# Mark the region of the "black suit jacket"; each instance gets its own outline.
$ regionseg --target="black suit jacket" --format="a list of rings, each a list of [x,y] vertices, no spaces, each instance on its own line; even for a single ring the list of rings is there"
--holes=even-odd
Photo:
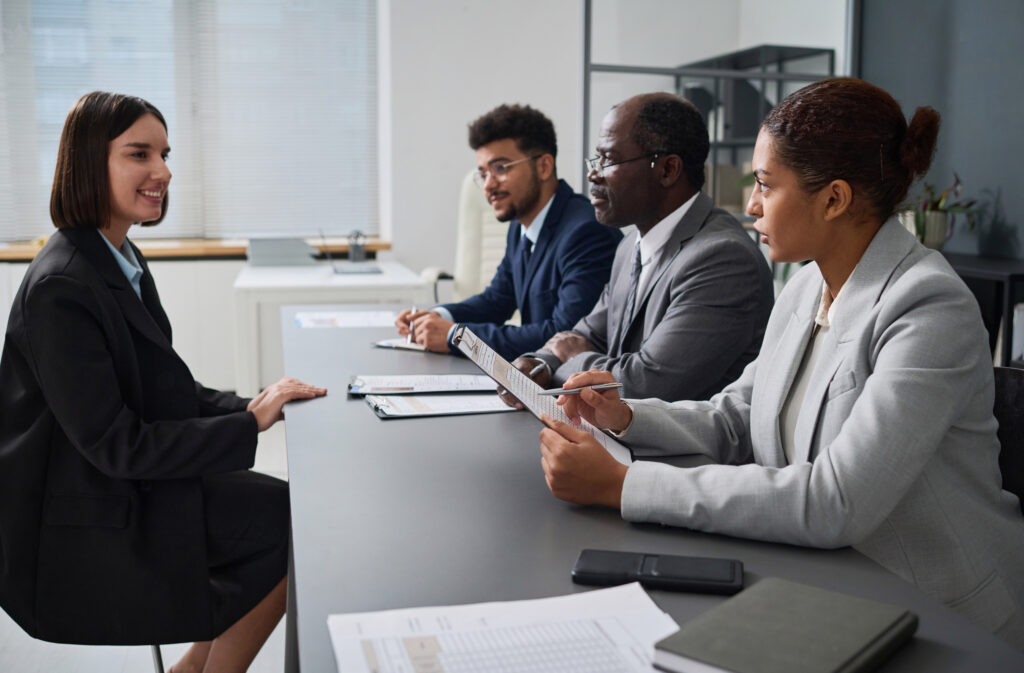
[[[212,638],[210,580],[207,566],[201,475],[249,468],[255,458],[257,424],[244,399],[201,387],[171,346],[171,329],[143,257],[135,250],[144,270],[141,301],[94,230],[63,229],[56,232],[30,265],[12,306],[0,368],[0,604],[29,635],[47,640],[93,644],[139,644]]]

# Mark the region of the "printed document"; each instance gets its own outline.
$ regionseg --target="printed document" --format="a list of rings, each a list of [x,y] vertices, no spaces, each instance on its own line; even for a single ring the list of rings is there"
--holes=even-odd
[[[554,397],[541,395],[542,388],[525,374],[514,367],[474,334],[470,329],[460,325],[453,338],[459,349],[487,375],[515,396],[530,411],[539,419],[543,413],[558,421],[572,424],[562,407],[557,405]],[[624,445],[583,419],[581,427],[595,437],[602,446],[619,462],[628,465],[632,463],[632,454]]]
[[[651,670],[655,642],[679,630],[677,624],[651,600],[637,582],[626,585],[551,598],[442,607],[416,608],[352,614],[331,614],[327,621],[338,670],[357,673],[496,673],[510,671],[589,673],[630,673]]]
[[[457,392],[488,392],[495,391],[496,385],[489,377],[481,375],[441,374],[432,375],[353,375],[348,385],[348,393],[352,395],[375,394],[399,394]]]
[[[488,393],[434,394],[428,395],[366,395],[364,399],[377,415],[383,419],[473,414],[510,412],[517,410],[508,406],[493,391]]]

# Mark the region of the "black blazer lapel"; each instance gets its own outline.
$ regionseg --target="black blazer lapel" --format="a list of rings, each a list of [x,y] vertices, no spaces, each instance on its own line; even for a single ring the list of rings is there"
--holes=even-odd
[[[128,241],[144,272],[140,280],[141,298],[144,305],[150,315],[165,336],[169,346],[172,339],[172,331],[170,323],[162,307],[157,290],[146,260],[134,243]]]
[[[166,333],[136,294],[108,248],[98,237],[97,233],[89,229],[64,229],[61,230],[76,247],[89,261],[104,281],[128,322],[143,336],[152,341],[168,352],[174,352],[170,342],[170,327],[162,308],[158,312],[161,319],[167,326]],[[131,247],[142,264],[144,272],[141,282],[144,299],[147,294],[146,286],[150,287],[149,292],[159,307],[159,302],[151,276],[146,265],[137,248]]]

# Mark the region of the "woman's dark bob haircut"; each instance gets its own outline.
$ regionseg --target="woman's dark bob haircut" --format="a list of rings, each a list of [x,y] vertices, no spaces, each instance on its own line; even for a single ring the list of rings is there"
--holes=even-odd
[[[78,99],[70,110],[62,132],[51,195],[50,208],[51,218],[56,228],[103,228],[109,225],[111,213],[111,191],[108,167],[109,143],[123,133],[142,116],[152,113],[167,128],[166,121],[156,107],[141,98],[119,94],[97,91],[85,95]],[[168,200],[165,194],[159,219],[142,224],[154,225],[160,222],[167,212]]]

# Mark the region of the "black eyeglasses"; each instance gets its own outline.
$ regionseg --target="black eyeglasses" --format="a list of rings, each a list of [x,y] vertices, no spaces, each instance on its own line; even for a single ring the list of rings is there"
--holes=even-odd
[[[604,157],[598,156],[586,159],[586,161],[591,171],[596,172],[599,176],[603,176],[604,170],[608,168],[635,161],[649,158],[651,161],[651,168],[653,168],[657,159],[661,153],[655,152],[621,161],[610,163],[604,163]]]

